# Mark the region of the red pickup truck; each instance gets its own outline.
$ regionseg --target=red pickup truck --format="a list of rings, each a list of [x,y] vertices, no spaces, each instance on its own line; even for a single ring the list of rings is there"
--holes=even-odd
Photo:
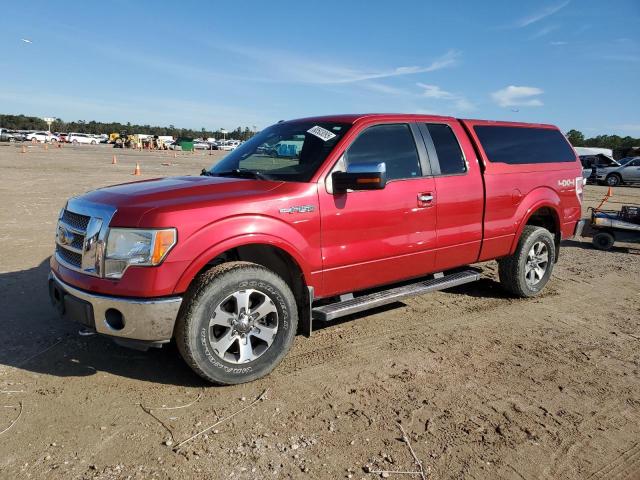
[[[497,259],[501,284],[516,297],[537,296],[549,279],[558,256],[560,241],[575,234],[581,227],[582,167],[573,149],[556,126],[457,119],[451,117],[393,114],[327,116],[280,122],[260,132],[200,175],[149,180],[103,188],[69,200],[60,213],[49,281],[50,297],[59,314],[126,345],[144,349],[175,340],[184,359],[201,377],[218,384],[237,384],[267,375],[285,357],[297,332],[310,335],[313,320],[327,321],[414,295],[476,281],[481,273],[470,264]]]

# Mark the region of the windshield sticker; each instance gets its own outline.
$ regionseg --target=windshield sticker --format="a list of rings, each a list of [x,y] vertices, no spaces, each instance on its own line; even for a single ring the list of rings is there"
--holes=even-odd
[[[318,126],[315,126],[310,129],[307,132],[323,140],[323,141],[327,141],[335,137],[337,135],[328,130],[322,127]]]

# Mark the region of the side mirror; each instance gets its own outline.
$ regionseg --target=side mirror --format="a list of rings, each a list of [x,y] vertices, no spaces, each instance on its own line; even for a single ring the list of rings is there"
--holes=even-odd
[[[345,193],[349,190],[373,190],[384,189],[386,185],[386,164],[383,162],[379,163],[364,163],[349,165],[346,172],[333,172],[332,177],[333,191],[336,193]]]

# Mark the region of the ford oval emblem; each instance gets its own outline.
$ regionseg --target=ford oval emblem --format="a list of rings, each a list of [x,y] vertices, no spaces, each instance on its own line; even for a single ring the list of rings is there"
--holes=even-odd
[[[74,239],[74,234],[62,225],[58,225],[58,240],[61,245],[70,245],[73,243]]]

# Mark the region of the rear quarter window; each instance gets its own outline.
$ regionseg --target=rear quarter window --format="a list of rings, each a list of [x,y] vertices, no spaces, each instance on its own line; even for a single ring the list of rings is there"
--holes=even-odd
[[[576,161],[575,153],[561,132],[555,129],[536,128],[530,127],[484,126],[479,125],[474,127],[475,132],[490,162],[518,165],[523,164],[556,163],[567,163]]]

